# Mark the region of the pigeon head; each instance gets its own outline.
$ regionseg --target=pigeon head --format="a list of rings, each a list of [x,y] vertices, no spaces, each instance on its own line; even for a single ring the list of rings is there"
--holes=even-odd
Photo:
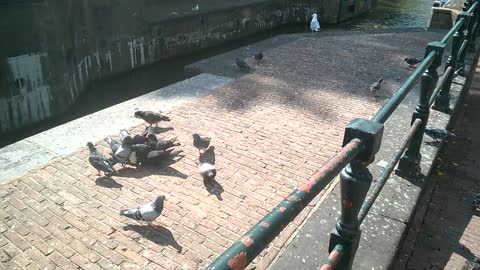
[[[123,139],[122,144],[127,145],[131,145],[133,144],[133,140],[131,136],[127,136]]]
[[[407,58],[404,58],[404,61],[408,61],[409,60],[408,56]]]
[[[155,201],[157,203],[162,202],[167,199],[166,198],[164,195],[163,195],[161,195],[157,197]]]
[[[312,14],[313,19],[317,19],[317,14],[315,13]]]
[[[155,134],[151,133],[149,134],[148,134],[147,138],[151,140],[157,140],[157,138]]]
[[[200,139],[200,135],[196,133],[195,133],[192,135],[194,140],[199,140]]]
[[[92,142],[88,142],[87,145],[89,148],[90,149],[95,149],[95,148]]]
[[[141,118],[143,115],[143,111],[137,111],[134,113],[134,117],[139,118]]]

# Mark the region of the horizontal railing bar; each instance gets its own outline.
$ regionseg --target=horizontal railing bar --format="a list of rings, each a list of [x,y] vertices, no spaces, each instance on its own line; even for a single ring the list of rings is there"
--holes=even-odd
[[[435,100],[439,92],[444,86],[451,72],[453,72],[453,67],[451,66],[449,66],[445,71],[438,83],[436,87],[432,93],[429,102],[429,106],[430,108],[435,101]]]
[[[444,37],[440,42],[446,44],[455,33],[456,32],[461,28],[465,21],[465,18],[462,18],[455,23],[455,24],[450,30]]]
[[[414,72],[407,80],[373,117],[372,120],[379,123],[385,123],[386,121],[399,105],[415,85],[418,80],[425,70],[431,65],[434,60],[436,56],[436,52],[431,51],[424,59]]]
[[[316,173],[310,179],[303,183],[261,220],[242,236],[242,238],[231,246],[213,262],[209,266],[207,269],[223,270],[232,269],[244,269],[304,208],[316,196],[329,184],[350,161],[352,161],[363,148],[364,143],[359,139],[353,139],[347,144]]]
[[[468,44],[468,40],[466,39],[464,40],[463,40],[462,44],[459,50],[458,51],[457,55],[457,59],[460,59],[463,54],[467,48]]]
[[[410,129],[408,134],[404,140],[401,146],[387,165],[379,178],[376,182],[371,191],[370,191],[362,205],[362,206],[358,215],[358,220],[360,226],[368,213],[373,204],[376,200],[379,194],[383,188],[394,169],[397,164],[402,156],[405,150],[414,136],[418,130],[422,122],[420,119],[416,119],[412,125]]]
[[[469,13],[473,13],[476,8],[477,8],[478,4],[478,2],[476,2],[466,11]]]
[[[330,270],[335,269],[336,266],[341,259],[344,253],[344,247],[338,243],[330,253],[328,257],[324,263],[320,268],[320,270]]]

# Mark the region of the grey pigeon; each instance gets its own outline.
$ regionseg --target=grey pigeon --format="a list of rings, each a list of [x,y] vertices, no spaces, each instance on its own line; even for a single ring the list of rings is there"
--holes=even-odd
[[[197,148],[199,150],[200,154],[204,153],[207,148],[209,147],[211,139],[210,137],[201,136],[200,134],[196,133],[194,133],[193,136],[193,146]]]
[[[216,175],[216,169],[215,165],[207,162],[203,162],[198,164],[198,167],[200,174],[204,180],[213,181]]]
[[[183,151],[179,150],[176,150],[172,149],[164,150],[156,150],[148,152],[147,156],[145,160],[140,160],[141,163],[146,164],[157,165],[168,159],[169,159],[177,155]]]
[[[435,142],[447,140],[456,137],[456,135],[452,133],[445,129],[433,128],[426,128],[425,130],[425,134],[430,137],[434,139]]]
[[[144,162],[147,158],[147,157],[149,150],[147,145],[143,144],[134,144],[131,148],[131,152],[128,158],[128,159],[131,164],[138,165]]]
[[[370,91],[373,92],[378,92],[376,91],[380,90],[381,85],[383,81],[383,78],[380,78],[380,79],[369,87]]]
[[[418,64],[418,63],[422,62],[422,60],[412,57],[406,57],[408,58],[404,58],[404,60],[411,68]]]
[[[244,60],[237,57],[235,60],[236,60],[236,65],[242,70],[246,71],[250,71],[251,69],[251,68]]]
[[[262,60],[264,56],[262,52],[257,52],[259,53],[255,53],[254,57],[257,62],[261,61]]]
[[[153,150],[166,150],[173,147],[178,146],[181,144],[177,141],[177,137],[174,137],[174,138],[167,140],[158,140],[155,145],[155,149]]]
[[[135,135],[132,139],[133,144],[141,144],[146,143],[148,139],[143,135],[137,135],[139,134]]]
[[[114,154],[118,149],[121,145],[121,143],[117,142],[117,141],[110,137],[108,137],[103,140],[108,143],[112,151],[112,154]]]
[[[90,155],[89,156],[89,163],[98,171],[98,175],[100,175],[100,171],[102,171],[106,174],[104,175],[111,174],[115,175],[116,173],[112,165],[95,147],[92,142],[88,142],[87,145],[89,148]]]
[[[154,124],[157,126],[158,126],[158,122],[163,121],[170,121],[170,118],[159,113],[154,112],[150,111],[137,111],[134,113],[134,117],[143,119],[146,122],[150,124],[150,126]]]
[[[126,136],[123,140],[122,143],[114,153],[114,158],[123,165],[128,161],[128,158],[131,152],[131,147],[133,144],[133,140],[130,136]]]
[[[156,144],[158,141],[158,139],[155,134],[148,134],[147,138],[147,142],[146,143],[148,147],[149,145],[150,150],[157,150],[156,148]]]
[[[475,210],[480,211],[480,193],[479,193],[475,195],[473,202],[475,209]],[[480,261],[479,262],[480,264]]]
[[[124,138],[129,136],[131,137],[129,132],[127,130],[123,129],[121,130],[120,131],[120,141],[123,142]]]
[[[135,220],[141,220],[146,221],[150,227],[152,222],[161,215],[164,206],[164,202],[166,199],[164,195],[160,195],[153,201],[145,205],[134,208],[124,210],[120,210],[119,214]]]

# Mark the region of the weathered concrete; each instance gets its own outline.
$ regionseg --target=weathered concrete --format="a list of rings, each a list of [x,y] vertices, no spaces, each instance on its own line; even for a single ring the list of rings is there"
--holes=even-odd
[[[198,1],[111,1],[64,1],[43,0],[39,1],[3,4],[0,13],[2,35],[9,40],[0,44],[0,85],[5,91],[0,92],[0,134],[11,131],[62,113],[82,94],[92,80],[137,68],[174,56],[186,54],[240,38],[260,31],[264,31],[288,23],[307,23],[315,10],[319,13],[321,22],[334,23],[368,11],[370,7],[370,0],[341,1],[337,0],[320,1],[288,0],[248,0],[232,1],[207,0],[200,3],[199,11],[191,11]]]
[[[440,7],[432,7],[432,11],[431,16],[429,22],[429,26],[430,28],[439,29],[443,29],[447,30],[451,28],[454,24],[458,15],[458,14],[462,12],[461,10],[458,10]]]
[[[133,117],[133,112],[138,109],[157,111],[169,111],[195,98],[206,95],[212,90],[232,82],[232,79],[214,75],[203,74],[177,83],[131,100],[119,104],[56,127],[0,149],[0,182],[23,174],[39,165],[47,162],[56,157],[68,155],[79,148],[84,147],[87,141],[97,141],[111,134],[113,130],[119,130],[139,124],[143,121]]]

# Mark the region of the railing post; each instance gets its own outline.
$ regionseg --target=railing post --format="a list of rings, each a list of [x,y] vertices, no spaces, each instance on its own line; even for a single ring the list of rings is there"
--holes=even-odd
[[[411,178],[415,178],[420,172],[420,167],[421,157],[420,150],[425,130],[429,116],[429,97],[435,87],[439,76],[437,70],[437,68],[442,64],[443,54],[446,44],[439,42],[432,42],[427,45],[426,56],[433,51],[436,53],[435,59],[430,66],[421,77],[420,94],[419,102],[413,115],[411,125],[418,118],[423,122],[417,132],[413,137],[405,153],[400,160],[396,173],[404,177]]]
[[[465,41],[467,41],[467,47],[463,51],[459,51],[457,66],[457,70],[460,69],[462,70],[458,73],[462,76],[465,76],[465,59],[468,49],[468,42],[470,38],[471,32],[471,25],[473,25],[472,14],[467,12],[463,12],[458,15],[458,16],[464,18],[465,18],[465,26],[463,29],[462,36],[462,40],[460,44],[461,44]]]
[[[466,23],[465,19],[462,25],[455,33],[452,39],[451,53],[448,58],[445,65],[445,70],[451,66],[455,72],[457,70],[458,54],[462,41],[462,34],[460,34],[464,31]],[[454,72],[451,72],[446,82],[436,98],[434,104],[433,109],[444,112],[446,112],[449,110],[450,94],[450,90],[454,75]],[[457,22],[464,17],[458,16],[457,18]]]
[[[358,138],[364,142],[364,147],[361,153],[348,165],[342,171],[340,175],[341,201],[341,215],[336,224],[330,236],[329,253],[334,249],[336,245],[340,245],[344,248],[345,252],[335,269],[345,270],[350,269],[357,249],[361,233],[359,229],[358,214],[372,182],[373,177],[367,166],[375,160],[375,154],[379,151],[383,132],[383,124],[378,123],[370,120],[360,119],[354,119],[347,127],[345,132],[343,144],[344,145],[353,139]]]
[[[474,29],[472,26],[472,31],[471,35],[470,44],[469,49],[470,47],[470,52],[474,52],[475,51],[476,41],[476,37],[478,33],[478,29],[480,25],[480,0],[476,0],[474,1],[478,3],[476,8],[473,12],[473,23],[472,23],[475,27]]]

